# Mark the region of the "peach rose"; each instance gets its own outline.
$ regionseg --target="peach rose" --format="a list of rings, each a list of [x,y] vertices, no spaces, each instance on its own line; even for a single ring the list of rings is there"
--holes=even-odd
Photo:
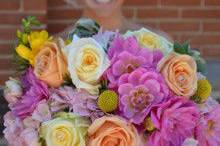
[[[63,46],[63,42],[60,38],[57,42],[59,43],[51,42],[49,42],[45,43],[43,47],[40,50],[40,51],[35,58],[34,68],[34,72],[37,77],[41,80],[48,84],[49,86],[54,87],[59,87],[63,82],[63,77],[67,71],[67,63],[65,58],[61,50],[61,49]]]
[[[190,97],[191,96],[196,92],[197,86],[197,67],[196,63],[192,57],[188,55],[180,55],[175,53],[171,53],[169,56],[161,60],[158,65],[158,70],[161,72],[165,79],[167,84],[174,93],[180,96]]]
[[[128,123],[124,120],[120,118],[115,116],[109,117],[106,116],[99,119],[95,120],[88,130],[88,141],[87,146],[143,146],[143,144],[139,135],[135,127],[130,123]]]

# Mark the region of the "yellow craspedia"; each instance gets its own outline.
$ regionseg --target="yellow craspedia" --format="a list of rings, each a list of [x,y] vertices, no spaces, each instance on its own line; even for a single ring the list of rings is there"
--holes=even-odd
[[[205,102],[210,95],[212,90],[212,87],[209,81],[205,79],[201,79],[203,80],[199,80],[198,83],[197,91],[193,98],[198,102],[200,103]]]
[[[144,122],[144,126],[145,130],[150,132],[154,130],[155,128],[155,127],[150,117],[146,118]]]
[[[98,99],[98,106],[102,111],[107,113],[112,112],[117,109],[118,105],[118,96],[115,92],[110,90],[107,90],[102,93],[101,94]]]

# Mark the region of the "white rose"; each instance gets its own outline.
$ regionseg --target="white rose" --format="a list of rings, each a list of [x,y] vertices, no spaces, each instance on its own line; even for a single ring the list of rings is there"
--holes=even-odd
[[[82,39],[77,39],[72,41],[64,50],[65,53],[68,61],[68,70],[71,76],[72,81],[74,85],[78,88],[86,89],[88,91],[92,94],[98,94],[98,88],[100,87],[99,82],[100,77],[101,77],[105,70],[109,67],[110,63],[109,59],[108,59],[107,55],[101,45],[92,38],[80,38]]]
[[[4,96],[6,100],[10,103],[15,103],[22,94],[22,89],[21,85],[19,81],[15,79],[10,77],[8,81],[5,82]]]
[[[141,46],[142,47],[147,48],[153,50],[158,49],[162,51],[165,56],[169,54],[173,49],[173,44],[164,37],[153,32],[145,28],[143,28],[137,31],[127,31],[125,35],[125,37],[131,36],[135,36],[136,37],[138,41]]]

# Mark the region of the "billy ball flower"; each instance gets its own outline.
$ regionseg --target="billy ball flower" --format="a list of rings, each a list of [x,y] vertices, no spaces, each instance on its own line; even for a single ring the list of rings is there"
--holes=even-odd
[[[98,107],[104,112],[109,113],[107,112],[112,112],[117,109],[118,105],[118,96],[115,92],[110,90],[107,90],[105,91],[99,96],[98,101]]]
[[[202,103],[206,101],[210,95],[212,90],[212,87],[210,83],[207,79],[201,79],[203,80],[199,80],[198,82],[196,94],[193,96],[193,99],[197,102]]]

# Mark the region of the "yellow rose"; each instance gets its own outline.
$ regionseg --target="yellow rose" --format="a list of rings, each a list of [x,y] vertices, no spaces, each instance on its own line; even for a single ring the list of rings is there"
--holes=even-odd
[[[72,81],[74,85],[78,88],[86,89],[88,91],[92,94],[98,94],[99,90],[99,80],[102,75],[107,68],[108,68],[110,63],[106,53],[105,52],[101,45],[97,43],[94,39],[90,38],[81,38],[71,43],[65,48],[65,52],[67,57],[68,66],[68,70],[71,76]]]
[[[164,37],[157,34],[147,29],[143,28],[141,29],[133,32],[129,31],[124,35],[127,36],[134,36],[136,37],[138,41],[141,46],[142,47],[147,48],[153,50],[157,49],[161,50],[164,54],[165,55],[166,55],[172,51],[173,49],[173,44],[170,42],[165,38]]]
[[[42,123],[42,125],[40,129],[40,133],[41,137],[45,140],[47,146],[85,146],[85,138],[90,122],[83,118],[70,113],[60,113],[57,118],[53,119],[53,120]]]

